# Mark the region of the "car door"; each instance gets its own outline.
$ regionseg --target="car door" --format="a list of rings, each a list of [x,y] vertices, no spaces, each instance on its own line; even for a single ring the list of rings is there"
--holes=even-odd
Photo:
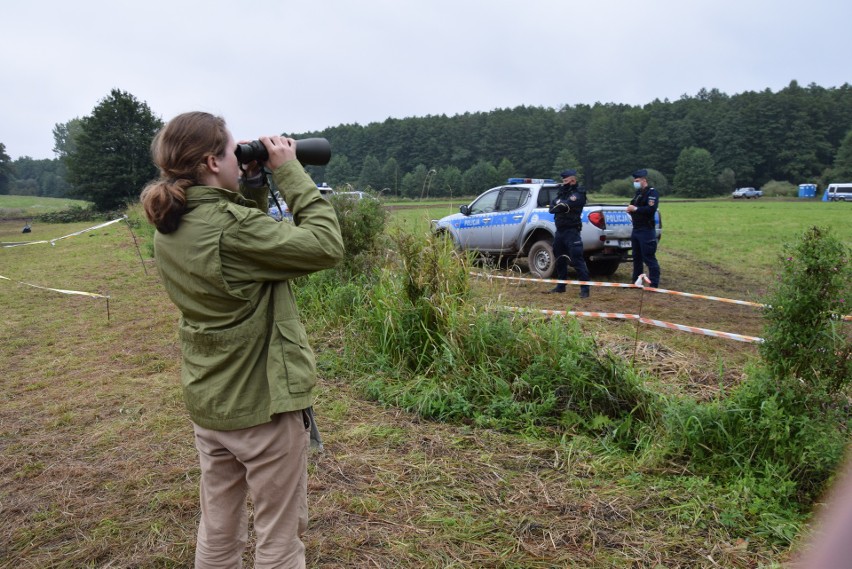
[[[500,191],[495,210],[490,222],[490,238],[489,249],[493,251],[509,252],[515,250],[523,228],[526,212],[524,208],[527,204],[530,196],[530,190],[525,187],[504,187]]]
[[[501,188],[495,188],[480,195],[469,207],[469,213],[459,220],[457,231],[459,245],[466,249],[487,249],[491,236],[491,224],[494,217]]]

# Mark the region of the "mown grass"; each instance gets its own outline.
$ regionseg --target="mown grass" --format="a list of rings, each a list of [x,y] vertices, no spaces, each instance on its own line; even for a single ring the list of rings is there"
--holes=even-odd
[[[742,532],[742,492],[720,492],[710,479],[639,459],[579,433],[556,442],[497,432],[489,429],[439,423],[367,401],[345,379],[328,373],[347,363],[338,328],[321,326],[306,312],[323,378],[317,408],[327,452],[312,456],[309,493],[311,522],[306,538],[310,567],[770,567],[788,559],[790,537]],[[150,262],[143,272],[129,231],[123,223],[59,242],[0,250],[0,274],[20,282],[111,295],[108,319],[105,301],[51,292],[0,280],[0,302],[4,307],[0,332],[0,453],[0,567],[191,567],[197,512],[197,468],[191,428],[181,401],[175,313]],[[753,278],[750,264],[736,259],[744,250],[733,237],[712,250],[731,279]],[[681,249],[667,232],[662,248],[682,253],[663,262],[670,275],[700,258],[685,237]],[[700,220],[715,215],[696,208],[666,216],[666,224],[711,228]],[[767,227],[768,255],[778,257],[781,242],[794,238],[781,224]],[[86,224],[40,226],[33,239],[50,239],[82,229]],[[0,241],[21,240],[17,224],[0,224]],[[740,222],[753,202],[728,212],[727,224]],[[778,203],[777,216],[795,216],[799,209]],[[850,231],[843,218],[834,228],[848,241]],[[659,342],[667,342],[673,332],[659,331]],[[726,366],[726,355],[719,353],[719,367]]]
[[[738,275],[746,275],[764,282],[770,278],[773,268],[777,266],[783,245],[813,226],[830,227],[836,237],[847,245],[852,247],[852,209],[849,204],[812,201],[785,201],[764,199],[751,201],[712,201],[678,202],[662,205],[664,234],[659,247],[661,264],[674,264],[677,257],[700,259],[707,264],[707,271],[719,270],[730,273],[733,279]]]
[[[5,195],[0,195],[0,219],[23,219],[32,218],[42,214],[65,210],[71,206],[86,207],[89,203],[82,200],[78,200],[63,198],[52,198],[29,196]]]

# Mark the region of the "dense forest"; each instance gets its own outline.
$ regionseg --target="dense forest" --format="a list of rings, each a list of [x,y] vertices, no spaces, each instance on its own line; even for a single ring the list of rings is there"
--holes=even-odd
[[[770,90],[728,96],[716,90],[704,90],[673,102],[656,100],[641,107],[609,103],[569,106],[558,109],[525,107],[459,115],[393,119],[365,126],[343,125],[306,135],[327,137],[332,144],[334,156],[324,171],[316,169],[311,173],[333,184],[357,180],[359,185],[419,196],[428,186],[430,195],[446,195],[455,182],[459,194],[476,193],[477,188],[466,187],[465,179],[478,177],[472,171],[496,172],[495,183],[509,175],[553,178],[563,168],[579,166],[586,188],[595,189],[612,180],[623,179],[639,166],[654,169],[668,181],[676,178],[679,159],[682,163],[691,155],[708,153],[715,183],[703,193],[724,193],[736,186],[760,186],[772,180],[800,183],[828,183],[839,147],[852,126],[852,85],[826,89],[812,84],[803,89],[795,81],[775,94]]]
[[[692,196],[723,194],[738,186],[761,186],[775,180],[792,184],[852,181],[852,88],[849,84],[827,88],[812,84],[803,88],[794,80],[785,89],[727,95],[713,88],[675,101],[655,100],[641,107],[612,103],[579,104],[558,109],[526,106],[450,116],[390,118],[380,123],[339,125],[321,131],[289,134],[297,138],[320,136],[330,140],[333,156],[327,167],[307,166],[317,182],[409,197],[473,195],[512,176],[553,177],[563,168],[578,167],[584,186],[593,191],[623,182],[635,168],[648,168],[653,173],[652,182],[663,192]],[[86,156],[86,139],[111,148],[127,148],[126,164],[137,164],[133,172],[148,171],[138,163],[160,122],[146,105],[135,100],[132,95],[115,90],[89,116],[56,125],[54,130],[58,159],[36,160],[24,157],[11,162],[0,144],[0,193],[77,197],[88,198],[82,166],[92,167],[105,158],[103,149],[92,149],[91,156]],[[110,145],[108,138],[139,131],[149,136]],[[126,199],[137,197],[140,188],[128,187],[127,178],[118,187],[126,188]],[[111,110],[122,109],[122,125],[110,124]],[[96,168],[98,184],[103,184],[103,172]],[[123,160],[110,160],[112,170]]]

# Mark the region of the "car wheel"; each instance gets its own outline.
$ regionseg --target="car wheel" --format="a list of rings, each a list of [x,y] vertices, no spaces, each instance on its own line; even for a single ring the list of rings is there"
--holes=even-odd
[[[539,240],[531,246],[528,256],[529,269],[532,274],[540,278],[550,278],[554,272],[555,266],[555,260],[551,243],[545,240]]]

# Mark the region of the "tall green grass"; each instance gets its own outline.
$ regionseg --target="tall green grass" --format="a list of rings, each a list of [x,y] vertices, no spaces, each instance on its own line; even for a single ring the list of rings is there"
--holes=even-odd
[[[449,240],[397,231],[391,245],[394,253],[359,294],[344,333],[345,355],[335,373],[351,375],[367,396],[383,403],[418,413],[423,417],[554,439],[581,432],[644,455],[649,462],[675,463],[714,480],[745,503],[742,522],[771,539],[789,543],[838,464],[848,435],[845,428],[852,415],[838,399],[800,390],[780,379],[778,361],[788,362],[800,357],[806,365],[797,367],[796,381],[838,369],[848,377],[849,341],[839,330],[838,312],[851,281],[847,254],[841,242],[812,239],[798,245],[772,303],[780,312],[774,319],[776,332],[768,334],[766,361],[752,363],[742,384],[706,403],[658,394],[646,386],[651,383],[624,360],[598,348],[593,337],[584,334],[576,320],[552,320],[525,314],[510,315],[472,296],[468,281],[472,258],[453,249]],[[804,322],[813,328],[818,320],[827,321],[834,343],[805,342],[797,331]],[[765,246],[762,255],[778,258],[775,246]],[[831,311],[817,306],[831,297]],[[804,272],[809,279],[796,281],[792,275]],[[827,341],[828,337],[816,326],[812,332]],[[828,363],[823,372],[816,362]],[[803,293],[813,300],[805,304]]]
[[[347,328],[346,369],[337,372],[354,373],[359,384],[371,398],[418,413],[427,418],[471,423],[507,431],[557,435],[581,431],[607,435],[634,445],[637,426],[655,421],[657,397],[643,387],[643,379],[621,360],[600,352],[591,337],[584,335],[576,321],[550,321],[538,316],[510,316],[472,301],[469,279],[470,258],[453,250],[450,242],[401,232],[395,234],[393,261],[383,268],[353,313],[353,324]]]

